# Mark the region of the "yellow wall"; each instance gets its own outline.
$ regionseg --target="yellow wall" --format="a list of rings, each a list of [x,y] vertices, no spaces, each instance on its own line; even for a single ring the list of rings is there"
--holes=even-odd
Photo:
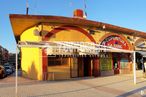
[[[110,33],[108,31],[96,30],[95,34],[91,36],[93,37],[94,37],[94,38],[96,41],[96,43],[101,43],[99,41],[104,35]]]
[[[42,79],[42,59],[41,55],[42,57],[42,53],[41,49],[37,48],[28,48],[24,47],[22,48],[21,49],[22,58],[21,61],[21,67],[23,72],[23,76],[33,79],[43,80]],[[24,41],[39,41],[42,39],[38,36],[35,36],[33,31],[34,31],[35,28],[34,27],[28,30],[24,31],[20,38],[22,38],[19,40]]]
[[[86,37],[88,36],[86,36],[82,33],[78,31],[74,30],[68,30],[70,31],[63,30],[65,31],[61,31],[56,34],[55,33],[55,37],[53,37],[50,39],[48,40],[51,41],[75,41],[79,42],[80,41],[85,42],[89,42],[90,40]]]

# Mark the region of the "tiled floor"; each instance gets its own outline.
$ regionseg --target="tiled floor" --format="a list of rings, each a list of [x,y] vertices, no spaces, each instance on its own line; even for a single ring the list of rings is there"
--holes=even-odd
[[[125,75],[118,75],[105,77],[89,78],[79,78],[70,80],[62,81],[39,81],[31,80],[20,77],[18,79],[18,84],[19,82],[18,89],[18,96],[15,96],[15,77],[13,76],[11,76],[2,80],[0,80],[0,97],[108,97],[145,97],[146,95],[146,79],[142,77],[142,73],[141,71],[137,71],[137,83],[135,86],[133,83],[133,75],[129,74]]]

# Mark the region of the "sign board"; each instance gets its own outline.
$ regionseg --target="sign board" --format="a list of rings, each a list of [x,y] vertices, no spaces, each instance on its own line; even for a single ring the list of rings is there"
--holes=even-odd
[[[117,36],[110,36],[106,38],[101,42],[101,45],[109,46],[117,48],[122,49],[128,50],[129,48],[127,42],[126,44],[126,40],[125,42],[121,37]]]

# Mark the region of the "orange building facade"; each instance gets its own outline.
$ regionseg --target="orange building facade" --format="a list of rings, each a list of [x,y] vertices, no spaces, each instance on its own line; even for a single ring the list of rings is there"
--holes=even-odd
[[[10,17],[11,23],[15,37],[16,37],[17,42],[21,41],[44,42],[62,41],[73,42],[89,42],[106,46],[110,46],[115,48],[133,51],[137,49],[136,45],[144,41],[145,41],[146,35],[144,32],[142,32],[130,29],[120,27],[100,22],[90,21],[92,20],[87,20],[81,17],[77,17],[69,18],[71,17],[50,16],[28,15],[19,15],[12,14]],[[98,55],[94,55],[90,54],[82,55],[78,54],[79,52],[75,50],[76,55],[70,55],[63,54],[70,51],[63,51],[62,54],[57,54],[58,51],[54,49],[50,50],[46,48],[37,48],[33,47],[31,48],[25,47],[21,47],[21,65],[23,76],[33,79],[42,80],[58,80],[74,78],[79,77],[89,77],[93,76],[95,77],[104,76],[108,76],[118,74],[125,74],[132,73],[132,57],[130,53],[112,52],[101,50]],[[51,55],[49,53],[55,53]]]

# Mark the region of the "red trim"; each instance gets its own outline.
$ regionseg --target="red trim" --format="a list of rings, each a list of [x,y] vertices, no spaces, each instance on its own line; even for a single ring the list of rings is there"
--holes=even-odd
[[[96,58],[94,58],[93,61],[93,76],[96,77],[100,76],[100,62],[98,61],[100,61],[98,57]]]
[[[42,49],[42,68],[43,80],[47,80],[47,71],[48,59],[46,52],[46,50],[44,49]]]

